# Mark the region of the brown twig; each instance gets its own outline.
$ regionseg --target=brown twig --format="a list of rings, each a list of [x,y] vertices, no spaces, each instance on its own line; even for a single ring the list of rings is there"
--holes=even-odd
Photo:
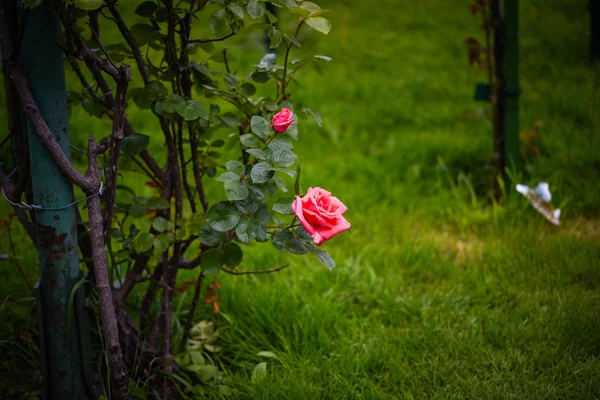
[[[117,172],[121,150],[121,144],[124,134],[125,111],[127,100],[127,89],[131,74],[129,66],[123,64],[119,69],[120,78],[117,82],[117,86],[115,102],[113,109],[113,124],[109,157],[106,174],[106,183],[104,217],[104,236],[106,237],[111,226],[116,197],[116,189]]]
[[[232,30],[232,32],[222,37],[210,39],[193,39],[189,40],[189,43],[207,43],[223,41],[236,34]]]
[[[273,268],[264,270],[252,270],[240,271],[232,269],[226,267],[222,267],[222,270],[227,273],[233,275],[242,275],[259,274],[277,272],[282,270],[288,267],[289,265],[290,264],[285,264],[278,267]]]
[[[107,354],[110,367],[112,396],[116,399],[127,399],[129,380],[127,370],[124,362],[119,339],[119,333],[109,277],[105,246],[103,222],[99,197],[95,196],[87,200],[89,216],[91,247],[94,264],[95,284],[100,305],[100,310],[107,347]],[[92,178],[98,180],[98,174],[96,162],[96,141],[92,135],[89,139],[88,158],[88,169]]]

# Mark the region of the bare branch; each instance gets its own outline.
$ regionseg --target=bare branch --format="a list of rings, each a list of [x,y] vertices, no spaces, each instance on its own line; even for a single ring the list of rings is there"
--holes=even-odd
[[[277,272],[286,268],[290,265],[288,264],[284,264],[284,265],[277,267],[265,270],[255,270],[239,271],[237,270],[224,267],[221,269],[225,272],[232,275],[242,275],[259,274]]]
[[[232,31],[232,32],[225,36],[217,38],[209,39],[193,39],[189,40],[189,43],[207,43],[223,41],[232,36],[236,33]]]
[[[116,98],[113,110],[113,125],[110,150],[106,176],[106,188],[104,220],[104,235],[106,236],[111,226],[116,196],[116,184],[118,164],[121,151],[121,142],[124,136],[125,111],[127,100],[127,89],[130,78],[130,68],[124,64],[119,69],[120,78],[117,82]]]

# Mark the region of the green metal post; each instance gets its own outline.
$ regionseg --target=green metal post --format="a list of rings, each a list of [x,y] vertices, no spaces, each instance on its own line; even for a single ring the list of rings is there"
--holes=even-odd
[[[68,311],[70,292],[80,277],[76,225],[76,211],[73,206],[56,211],[37,210],[35,215],[41,276],[41,327],[44,340],[42,357],[44,376],[44,397],[48,399],[86,399],[82,371],[81,354],[75,314]],[[32,10],[26,22],[22,44],[22,61],[30,87],[45,119],[66,154],[70,157],[70,148],[63,55],[57,45],[61,40],[60,24],[50,2],[45,0],[41,5]],[[60,207],[71,203],[74,197],[72,185],[59,169],[32,127],[27,124],[34,203],[47,208]],[[74,319],[69,324],[69,315]]]
[[[505,0],[505,30],[506,34],[505,43],[505,90],[506,95],[505,106],[505,131],[504,142],[505,166],[513,171],[519,165],[519,96],[520,92],[519,77],[519,57],[518,36],[519,32],[518,5],[518,0]]]

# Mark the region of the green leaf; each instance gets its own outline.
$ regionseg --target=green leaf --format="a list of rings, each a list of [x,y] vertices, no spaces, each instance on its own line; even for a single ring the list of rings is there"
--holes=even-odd
[[[260,160],[266,160],[266,156],[264,152],[262,150],[258,149],[251,148],[249,149],[244,150],[256,158]]]
[[[271,133],[270,123],[265,119],[259,116],[253,116],[251,119],[251,129],[253,133],[254,133],[263,139],[266,139]]]
[[[224,264],[230,267],[235,267],[241,264],[243,257],[243,252],[239,245],[235,243],[228,243],[224,248]]]
[[[275,248],[281,251],[288,252],[292,254],[299,255],[306,254],[308,250],[306,245],[300,240],[294,236],[291,232],[287,231],[283,231],[275,234],[272,238],[272,242]]]
[[[300,7],[306,10],[311,13],[319,11],[321,9],[318,5],[313,2],[309,1],[303,1],[300,5]]]
[[[128,214],[135,218],[139,218],[143,217],[148,209],[146,205],[144,204],[137,204],[139,205],[134,205],[130,207],[127,211]]]
[[[221,182],[234,181],[239,181],[241,177],[238,175],[234,173],[230,172],[226,172],[217,177],[216,180]]]
[[[209,22],[209,27],[212,32],[216,35],[226,30],[228,25],[225,17],[226,13],[225,9],[219,9],[213,13],[210,17]]]
[[[243,8],[237,3],[231,3],[227,5],[227,7],[234,15],[240,19],[243,19],[245,14]]]
[[[280,177],[274,175],[273,180],[281,191],[285,193],[289,192],[288,191],[288,189],[285,183]]]
[[[221,116],[221,119],[224,124],[229,127],[236,127],[241,125],[241,121],[240,121],[239,117],[232,113],[228,112]]]
[[[294,212],[292,208],[292,204],[295,200],[295,198],[290,197],[286,198],[279,198],[273,207],[273,211],[283,214],[290,215],[294,214]]]
[[[315,120],[315,121],[319,127],[322,127],[323,122],[320,114],[316,111],[312,109],[307,108],[303,110],[305,113],[307,112],[311,114]]]
[[[247,187],[241,185],[240,180],[230,180],[225,182],[224,187],[227,199],[232,201],[237,200],[243,200],[247,198],[249,194],[249,191]]]
[[[150,210],[169,209],[170,207],[170,202],[167,200],[159,196],[155,196],[147,199],[145,203]]]
[[[224,264],[224,252],[222,248],[212,248],[202,254],[202,258],[201,265],[202,271],[206,274],[211,274],[218,273],[221,269]]]
[[[144,23],[132,25],[130,30],[138,46],[143,46],[156,39],[160,37],[156,31],[151,25]]]
[[[205,216],[205,218],[211,227],[217,231],[226,232],[232,230],[236,226],[240,219],[240,213],[234,205],[227,202],[219,202],[213,204],[208,210]]]
[[[147,97],[150,101],[155,102],[159,100],[163,99],[167,96],[168,92],[167,87],[161,82],[156,80],[150,82],[146,85],[144,89]]]
[[[258,237],[266,237],[266,230],[265,226],[260,223],[257,219],[248,217],[243,217],[240,221],[235,230],[239,241],[246,244]]]
[[[278,20],[278,18],[272,13],[268,10],[267,9],[266,14],[270,24],[275,24]]]
[[[248,2],[247,9],[248,13],[253,19],[257,19],[261,18],[265,15],[266,11],[266,7],[265,4],[256,0],[250,0],[252,1]]]
[[[249,96],[253,96],[256,92],[256,87],[249,82],[244,82],[241,86],[241,91],[245,94]]]
[[[31,9],[33,9],[39,6],[42,2],[42,0],[21,0],[21,1],[23,4]]]
[[[77,8],[83,10],[89,11],[98,9],[102,6],[103,2],[102,0],[73,0],[73,5]]]
[[[158,235],[157,235],[153,242],[154,248],[160,251],[164,251],[165,250],[169,247],[171,240],[171,235],[165,234],[160,234]]]
[[[136,252],[141,253],[145,252],[151,249],[154,243],[154,236],[148,232],[144,232],[137,237],[135,243],[135,248]]]
[[[297,196],[301,196],[300,176],[301,174],[301,166],[298,162],[296,170],[296,177],[295,184],[294,189],[295,187],[295,193]]]
[[[216,246],[225,240],[226,236],[224,232],[220,232],[215,230],[209,225],[205,225],[200,229],[199,236],[202,243],[208,246]]]
[[[228,88],[233,90],[236,89],[239,83],[238,77],[232,74],[226,74],[224,77],[224,81],[226,85]]]
[[[247,147],[257,147],[261,146],[263,142],[262,141],[259,137],[253,134],[245,134],[240,136],[240,140],[243,145]]]
[[[242,177],[245,173],[245,168],[244,164],[239,161],[233,160],[229,160],[231,161],[226,162],[226,167],[227,171],[237,175]]]
[[[272,27],[268,32],[267,34],[270,42],[269,47],[269,48],[273,49],[279,47],[281,43],[282,39],[282,35],[281,32],[274,27]]]
[[[205,109],[199,103],[194,100],[189,100],[185,102],[176,103],[175,108],[178,114],[182,116],[186,121],[195,120],[199,118],[204,120],[208,120],[209,116]]]
[[[224,140],[220,139],[218,139],[210,143],[210,146],[214,148],[218,148],[223,146],[225,144]]]
[[[310,12],[300,7],[290,7],[289,10],[295,14],[298,15],[303,18],[307,18],[310,14]]]
[[[301,47],[301,43],[295,38],[286,34],[283,34],[283,38],[285,39],[288,44],[291,44],[289,43],[296,45],[297,47]]]
[[[216,378],[218,373],[217,369],[214,365],[208,364],[207,365],[203,365],[197,366],[197,367],[194,371],[197,375],[199,380],[203,382],[207,382],[212,380]]]
[[[336,267],[336,263],[335,262],[328,252],[316,248],[312,245],[309,245],[308,248],[316,257],[320,262],[330,270],[331,270]]]
[[[147,147],[149,143],[150,137],[146,135],[137,133],[131,133],[123,138],[121,145],[121,151],[123,155],[128,156],[132,156],[136,155],[140,153]]]
[[[251,376],[251,382],[254,383],[258,383],[265,379],[267,376],[267,364],[264,362],[260,362],[262,363],[257,364],[254,369]]]
[[[152,226],[156,231],[160,232],[164,232],[169,230],[173,227],[172,226],[171,222],[162,217],[158,216],[160,217],[156,217],[153,221]]]
[[[269,160],[274,165],[282,167],[288,167],[296,163],[297,157],[291,150],[285,149],[278,149],[274,150],[270,149],[267,152],[267,156]],[[251,149],[245,150],[247,151]]]
[[[251,74],[252,81],[253,80],[258,83],[265,83],[270,79],[271,75],[269,72],[263,71],[257,71],[259,70],[255,71]]]
[[[102,114],[102,109],[100,105],[98,103],[93,100],[86,97],[81,102],[82,106],[86,112],[87,111],[90,115],[97,116],[101,116]]]
[[[253,167],[250,174],[251,178],[254,183],[262,183],[266,182],[273,177],[274,173],[266,162],[260,162]]]
[[[143,17],[150,17],[155,13],[158,8],[158,6],[155,2],[151,1],[144,1],[136,7],[135,11],[135,15],[136,14]]]
[[[331,23],[326,19],[322,17],[313,17],[315,18],[310,18],[306,19],[306,24],[316,30],[326,35],[330,32],[331,28]]]

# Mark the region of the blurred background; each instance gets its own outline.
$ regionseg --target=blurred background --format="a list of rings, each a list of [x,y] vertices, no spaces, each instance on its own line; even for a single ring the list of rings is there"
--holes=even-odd
[[[487,80],[485,73],[468,64],[465,38],[483,39],[480,19],[469,12],[470,1],[322,0],[319,5],[330,10],[331,31],[328,36],[305,28],[299,33],[302,48],[293,50],[292,58],[317,54],[333,58],[318,71],[304,68],[290,90],[293,100],[318,111],[324,120],[321,128],[312,118],[301,119],[296,147],[302,167],[303,187],[324,187],[349,206],[346,215],[353,228],[325,244],[339,265],[331,273],[312,258],[293,258],[264,245],[247,250],[244,268],[270,268],[290,261],[291,268],[267,276],[219,276],[221,315],[212,315],[210,305],[203,305],[198,319],[214,320],[220,329],[221,353],[214,358],[219,367],[231,375],[231,396],[243,398],[300,399],[489,398],[600,398],[600,161],[599,66],[590,61],[588,0],[520,1],[520,99],[521,163],[512,183],[549,182],[554,204],[563,210],[561,227],[551,225],[511,188],[508,196],[497,199],[490,195],[493,166],[491,123],[477,111],[489,105],[473,100],[474,83]],[[4,262],[0,267],[2,354],[15,353],[0,360],[3,386],[35,391],[36,350],[21,337],[32,327],[26,286],[11,262]],[[229,41],[215,44],[216,52],[227,45],[231,68],[246,77],[266,52],[263,31],[249,29]],[[72,143],[84,149],[88,134],[104,137],[110,133],[110,121],[91,117],[80,106],[71,110]],[[32,281],[36,278],[36,254],[15,222],[12,229],[19,260]],[[128,117],[137,131],[151,136],[150,149],[162,149],[162,138],[148,112],[131,109]],[[130,173],[126,181],[141,195],[154,195],[139,174]],[[281,12],[278,29],[289,34],[295,29],[297,16]],[[260,361],[267,361],[268,378],[253,384],[252,369]],[[1,229],[0,254],[10,253],[5,228]],[[194,28],[199,37],[211,35],[203,19]],[[215,182],[208,190],[216,194],[208,200],[222,198],[222,183]],[[81,86],[68,70],[68,89],[81,92]],[[206,61],[211,54],[199,50],[192,58],[198,62]],[[0,203],[0,220],[8,220],[9,207]],[[186,308],[190,298],[176,298],[177,310]],[[179,276],[182,282],[197,278],[195,271]],[[207,397],[226,396],[208,386]],[[256,356],[259,351],[271,351],[277,358]],[[0,98],[0,115],[6,115],[4,94]],[[227,138],[225,129],[213,136]],[[132,14],[135,6],[121,5]],[[133,86],[142,84],[135,75]]]

